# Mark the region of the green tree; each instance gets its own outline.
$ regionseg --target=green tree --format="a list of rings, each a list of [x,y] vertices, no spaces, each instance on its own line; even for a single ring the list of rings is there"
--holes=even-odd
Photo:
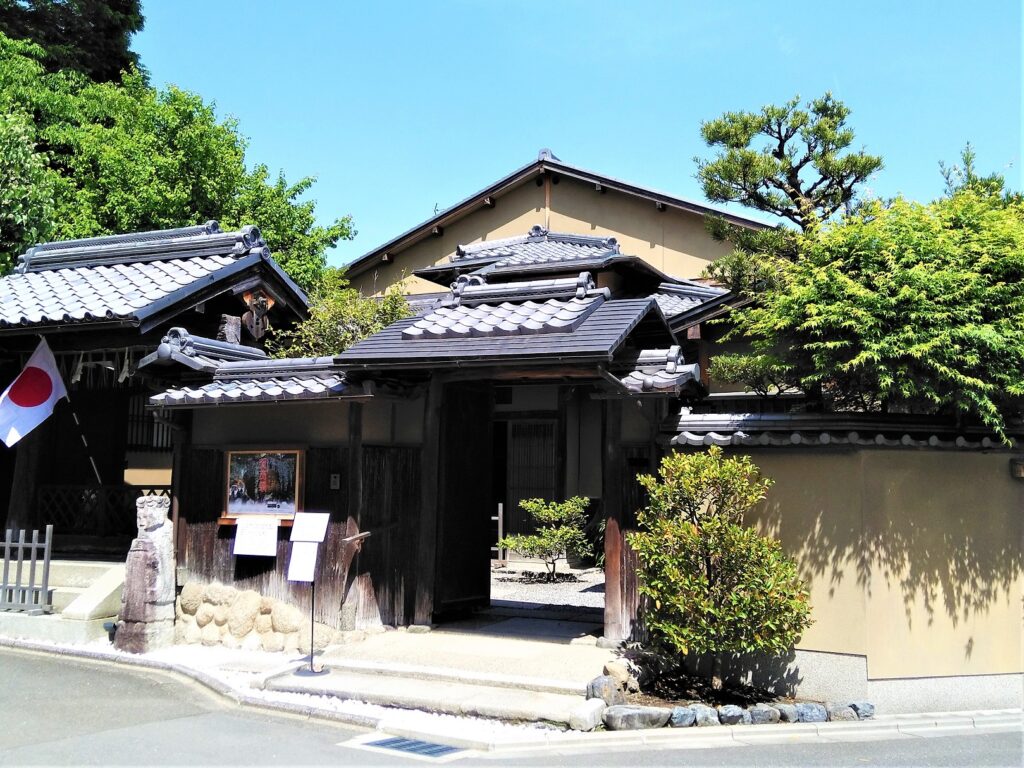
[[[573,497],[563,502],[549,502],[542,499],[529,499],[520,501],[520,507],[528,513],[536,528],[536,534],[516,534],[505,537],[498,542],[498,547],[543,560],[547,569],[547,581],[553,581],[556,576],[557,561],[569,555],[578,556],[589,552],[589,543],[584,532],[586,521],[585,511],[590,499],[583,497]]]
[[[342,269],[327,269],[310,294],[309,318],[293,329],[274,332],[269,338],[267,346],[273,357],[284,358],[334,356],[360,340],[380,331],[392,323],[409,315],[409,306],[398,286],[393,286],[381,297],[364,297],[348,285]]]
[[[53,214],[53,191],[50,177],[46,173],[45,157],[35,151],[30,122],[25,116],[0,114],[0,275],[13,267],[12,254],[20,253],[35,243],[46,239],[50,230]]]
[[[719,150],[712,159],[695,158],[698,178],[707,197],[714,202],[734,202],[780,218],[806,232],[854,205],[860,184],[882,167],[882,159],[862,151],[850,151],[855,132],[847,125],[850,109],[828,93],[801,108],[799,96],[781,105],[766,105],[756,112],[728,112],[717,119],[702,123],[701,134],[708,146]],[[759,230],[733,225],[715,216],[707,221],[712,235],[735,244],[734,251],[710,265],[705,273],[740,293],[768,288],[775,284],[782,263],[795,257],[796,231],[783,226]]]
[[[326,251],[340,240],[354,236],[349,216],[322,226],[316,223],[314,201],[303,199],[314,181],[308,177],[290,185],[282,175],[271,181],[265,165],[248,170],[245,163],[246,142],[234,120],[217,120],[214,107],[195,94],[172,87],[162,91],[149,87],[137,72],[126,73],[122,84],[92,82],[78,72],[47,73],[42,63],[44,54],[38,46],[0,36],[0,112],[33,115],[31,140],[45,161],[46,176],[55,196],[49,228],[52,237],[63,239],[184,226],[215,218],[227,227],[257,223],[276,257],[303,288],[314,289],[326,264]],[[17,254],[9,251],[0,256],[11,261]]]
[[[719,154],[712,160],[696,159],[699,180],[708,199],[718,202],[735,202],[786,219],[805,231],[850,205],[855,197],[858,185],[883,166],[881,158],[859,151],[848,151],[854,140],[854,131],[845,123],[851,110],[827,92],[801,110],[799,96],[781,105],[766,105],[758,112],[728,112],[718,119],[702,123],[701,134],[708,146],[718,148]]]
[[[757,652],[780,654],[789,651],[811,623],[808,593],[792,560],[783,553],[779,543],[742,524],[746,513],[764,500],[772,481],[761,476],[748,457],[725,458],[720,447],[712,446],[706,453],[670,453],[660,463],[658,477],[643,474],[637,478],[649,495],[648,505],[637,514],[641,530],[627,534],[639,561],[640,592],[648,599],[644,618],[659,650],[670,657],[677,654],[711,655],[716,687],[722,654]]]
[[[138,56],[130,49],[131,36],[143,29],[144,21],[139,0],[0,0],[0,32],[13,39],[26,39],[37,43],[46,52],[43,60],[48,71],[75,70],[99,82],[119,81],[121,72],[139,68]]]
[[[819,392],[825,407],[841,410],[954,414],[979,420],[1005,439],[1006,415],[1017,410],[1024,391],[1024,201],[987,181],[961,185],[948,196],[926,205],[901,200],[868,202],[854,214],[799,239],[799,257],[786,265],[779,286],[762,294],[757,302],[733,314],[733,337],[751,340],[751,353],[722,356],[712,364],[712,374],[758,388],[751,375],[761,357],[775,362],[774,375],[807,392]]]

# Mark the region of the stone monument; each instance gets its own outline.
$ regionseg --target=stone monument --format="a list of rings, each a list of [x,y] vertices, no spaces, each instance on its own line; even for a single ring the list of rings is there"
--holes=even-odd
[[[170,498],[162,496],[143,496],[136,500],[138,535],[133,541],[127,557],[121,610],[114,643],[118,649],[133,653],[142,653],[173,644],[174,636],[175,567],[172,530],[173,526],[168,517]]]

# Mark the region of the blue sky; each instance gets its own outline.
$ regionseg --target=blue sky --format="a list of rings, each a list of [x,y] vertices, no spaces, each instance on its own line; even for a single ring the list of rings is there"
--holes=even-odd
[[[886,168],[869,182],[874,194],[930,199],[942,190],[938,160],[954,160],[968,139],[976,146],[981,171],[1000,170],[1021,189],[1022,101],[1021,10],[1016,0],[843,2],[663,2],[587,0],[475,0],[397,1],[144,0],[146,27],[133,42],[155,85],[175,84],[216,102],[219,115],[236,117],[250,142],[248,160],[284,170],[289,179],[317,175],[313,192],[321,221],[351,213],[359,235],[336,249],[330,261],[345,263],[536,157],[539,147],[550,147],[563,161],[699,201],[693,156],[708,154],[699,137],[699,122],[733,109],[752,109],[799,94],[809,98],[830,90],[851,107],[859,142],[885,159]]]

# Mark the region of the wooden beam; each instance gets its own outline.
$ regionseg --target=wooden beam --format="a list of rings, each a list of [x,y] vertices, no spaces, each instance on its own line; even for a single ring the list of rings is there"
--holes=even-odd
[[[623,456],[621,446],[622,400],[606,400],[604,411],[604,456],[602,478],[602,507],[605,517],[605,591],[604,636],[607,641],[620,642],[625,639],[628,631],[623,620],[622,579],[622,564],[623,534],[622,530],[623,508]]]
[[[424,434],[421,463],[422,470],[420,516],[418,528],[418,549],[414,577],[415,600],[413,619],[415,624],[430,624],[433,618],[435,593],[439,475],[439,456],[442,448],[440,439],[443,380],[436,376],[431,379],[424,407]]]

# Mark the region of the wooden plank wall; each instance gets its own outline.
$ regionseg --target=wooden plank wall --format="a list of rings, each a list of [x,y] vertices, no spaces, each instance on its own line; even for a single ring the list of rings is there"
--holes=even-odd
[[[279,527],[277,558],[235,556],[231,554],[235,531],[234,525],[219,525],[224,495],[224,454],[222,450],[187,447],[183,450],[179,492],[179,524],[182,528],[178,555],[179,583],[192,580],[204,583],[218,581],[296,604],[304,611],[309,610],[310,590],[307,584],[292,584],[285,579],[290,549],[288,527]],[[343,447],[310,448],[306,451],[304,508],[309,511],[330,511],[331,518],[317,567],[316,619],[340,627],[346,584],[355,548],[340,541],[358,530],[348,514],[348,495],[345,483],[337,490],[329,489],[329,474],[340,472],[343,476],[347,450]]]

